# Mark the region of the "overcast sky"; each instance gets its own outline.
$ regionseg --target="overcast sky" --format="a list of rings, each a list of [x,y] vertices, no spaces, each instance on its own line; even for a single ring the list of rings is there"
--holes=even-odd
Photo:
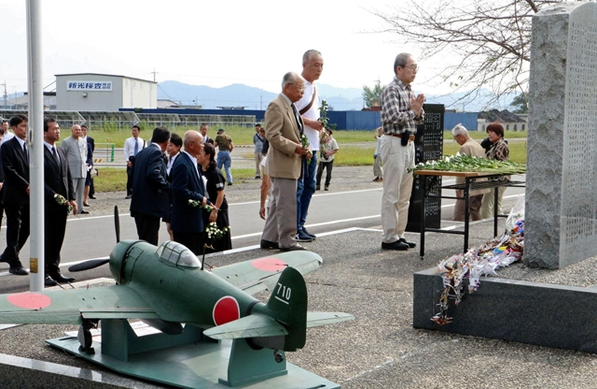
[[[418,55],[416,46],[406,47],[398,35],[375,33],[385,27],[382,20],[372,14],[374,10],[394,12],[398,2],[386,0],[301,1],[297,2],[261,0],[250,1],[232,0],[224,1],[180,0],[118,1],[42,0],[43,62],[44,86],[52,84],[56,74],[75,73],[99,73],[123,75],[156,81],[175,80],[191,84],[218,87],[240,83],[279,93],[282,74],[291,70],[300,72],[302,53],[314,47],[322,52],[326,64],[320,82],[340,87],[373,86],[378,79],[384,84],[391,82],[394,57],[403,50]],[[0,50],[0,84],[6,83],[8,95],[27,90],[27,43],[26,2],[22,0],[0,0]],[[430,92],[447,91],[447,87],[433,85],[424,81],[434,74],[433,64],[423,64],[414,86],[416,91]],[[2,84],[0,94],[5,94]]]

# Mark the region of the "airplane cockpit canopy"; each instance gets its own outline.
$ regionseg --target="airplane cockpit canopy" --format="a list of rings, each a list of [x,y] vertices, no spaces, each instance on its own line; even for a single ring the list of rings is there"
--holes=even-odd
[[[199,260],[188,248],[181,244],[173,241],[167,241],[162,243],[157,250],[157,254],[163,259],[167,261],[171,262],[178,266],[193,267],[200,267],[201,265]]]

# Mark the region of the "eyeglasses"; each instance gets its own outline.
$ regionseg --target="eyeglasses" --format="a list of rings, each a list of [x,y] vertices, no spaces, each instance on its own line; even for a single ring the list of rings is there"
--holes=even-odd
[[[290,84],[292,85],[298,89],[299,91],[304,92],[305,90],[305,88],[304,84],[303,86],[298,86],[292,83]]]
[[[415,64],[411,64],[411,65],[404,66],[404,68],[408,68],[414,71],[417,71],[419,68],[419,66]]]

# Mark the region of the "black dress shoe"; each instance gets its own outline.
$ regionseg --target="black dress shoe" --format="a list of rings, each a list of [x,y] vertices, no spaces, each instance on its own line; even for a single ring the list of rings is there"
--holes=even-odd
[[[61,274],[57,274],[57,275],[52,276],[52,279],[59,283],[66,283],[75,281],[75,279],[71,277],[66,277]]]
[[[408,241],[404,238],[400,238],[400,242],[407,244],[409,247],[410,248],[414,248],[416,247],[416,243]]]
[[[132,195],[128,195],[124,198],[127,199],[131,199],[132,197]]]
[[[50,277],[46,277],[44,281],[44,284],[46,287],[55,286],[57,285],[57,282],[51,278]]]
[[[404,251],[408,250],[409,246],[408,244],[404,243],[399,240],[396,241],[391,243],[388,243],[382,242],[381,247],[382,249],[389,250],[399,250]]]
[[[306,250],[306,248],[297,244],[297,245],[292,246],[285,248],[280,247],[280,251],[286,252],[293,251]]]
[[[279,248],[279,244],[276,242],[274,242],[262,239],[260,242],[260,248],[263,249],[277,249]]]
[[[79,211],[79,214],[89,214],[89,212],[84,210],[85,209],[83,209]]]
[[[95,196],[90,194],[88,197],[90,198],[88,199],[96,199],[96,197]]]
[[[316,235],[312,234],[309,232],[307,230],[304,226],[302,229],[302,230],[306,235],[310,237],[314,240],[316,239]]]
[[[85,207],[89,207],[91,205],[87,203],[83,203],[83,204]]]
[[[22,266],[18,265],[16,266],[10,266],[9,269],[9,273],[16,275],[27,275],[29,274]]]

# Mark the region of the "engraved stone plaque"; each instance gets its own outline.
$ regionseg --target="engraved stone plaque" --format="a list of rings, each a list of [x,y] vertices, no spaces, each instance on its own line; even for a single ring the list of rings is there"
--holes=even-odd
[[[597,118],[597,22],[597,4],[575,2],[562,4],[540,12],[533,17],[533,26],[531,51],[530,102],[529,130],[527,156],[527,175],[525,217],[525,247],[524,260],[527,265],[548,268],[560,268],[597,255]]]

